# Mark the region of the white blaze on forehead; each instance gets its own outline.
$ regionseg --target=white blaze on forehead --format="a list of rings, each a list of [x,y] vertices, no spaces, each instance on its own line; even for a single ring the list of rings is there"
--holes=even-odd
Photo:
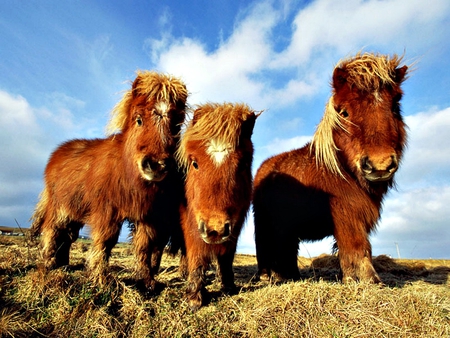
[[[226,157],[230,152],[232,148],[230,144],[221,142],[220,141],[216,139],[212,139],[208,144],[207,150],[206,151],[208,155],[210,155],[214,162],[217,166],[221,165]]]
[[[155,106],[156,109],[161,116],[166,116],[170,108],[170,104],[166,101],[160,101],[156,103]]]

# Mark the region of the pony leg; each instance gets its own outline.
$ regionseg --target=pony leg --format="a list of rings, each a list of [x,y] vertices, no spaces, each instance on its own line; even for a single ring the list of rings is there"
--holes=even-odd
[[[186,257],[188,269],[188,274],[186,292],[186,299],[191,310],[194,311],[198,310],[203,304],[204,297],[206,294],[205,284],[206,286],[205,274],[210,262],[207,245],[202,242],[199,238],[197,244],[194,239],[190,238],[186,242]],[[194,243],[191,246],[190,243]]]
[[[69,263],[69,256],[64,254],[68,251],[63,239],[62,230],[54,228],[53,226],[43,228],[45,229],[42,233],[42,239],[43,255],[44,267],[48,270],[55,269]]]
[[[298,265],[297,261],[299,240],[295,234],[285,234],[276,239],[276,244],[273,249],[272,268],[272,279],[277,282],[281,282],[289,280],[300,280],[300,274],[298,269]]]
[[[188,265],[186,253],[182,251],[180,255],[180,259],[178,271],[180,275],[180,277],[186,280],[188,279],[189,272],[188,271]]]
[[[290,280],[299,280],[300,278],[297,261],[299,240],[297,233],[288,230],[296,228],[285,221],[280,220],[281,224],[277,226],[272,222],[270,216],[258,213],[259,209],[255,209],[255,240],[259,279],[267,281],[272,280],[279,282]]]
[[[154,229],[150,225],[139,222],[135,224],[135,228],[133,234],[133,240],[135,255],[137,261],[136,266],[136,279],[142,279],[145,287],[148,291],[152,291],[155,289],[156,283],[154,279],[155,272],[159,267],[162,252],[155,246],[155,242],[154,240],[156,236]]]
[[[113,247],[117,244],[120,233],[120,224],[108,223],[106,227],[104,224],[97,226],[92,225],[91,235],[93,240],[92,249],[88,261],[88,269],[92,275],[94,281],[101,285],[106,282],[106,274],[109,260]]]
[[[232,266],[233,265],[235,249],[231,252],[228,252],[224,254],[217,257],[218,266],[218,270],[220,277],[223,291],[230,294],[236,291],[236,287],[234,281],[234,274]]]
[[[71,245],[78,237],[79,229],[81,228],[82,224],[75,222],[62,223],[54,225],[49,225],[46,221],[43,226],[44,230],[42,235],[43,253],[44,267],[49,270],[68,265],[69,263],[69,257]]]
[[[192,311],[198,310],[203,304],[203,299],[206,292],[205,287],[206,282],[205,279],[206,265],[200,264],[197,268],[189,269],[189,274],[187,282],[186,294],[186,298],[189,306]]]
[[[269,230],[267,230],[271,228],[270,219],[266,215],[260,214],[264,211],[262,209],[256,207],[256,201],[255,199],[253,207],[254,211],[255,239],[256,255],[258,267],[258,277],[260,280],[269,281],[271,277],[272,271],[272,260],[271,255],[273,250],[271,248],[271,238]]]
[[[358,233],[356,230],[352,235],[351,240],[347,237],[342,238],[337,232],[335,236],[338,248],[338,252],[343,282],[345,283],[358,280],[362,282],[375,283],[380,283],[381,281],[372,264],[372,253],[371,246],[366,233]]]

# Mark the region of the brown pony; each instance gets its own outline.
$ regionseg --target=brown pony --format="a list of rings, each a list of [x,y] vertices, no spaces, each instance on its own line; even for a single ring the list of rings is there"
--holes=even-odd
[[[185,188],[186,204],[182,208],[182,228],[185,240],[188,276],[187,287],[187,299],[192,310],[196,310],[202,305],[205,288],[205,272],[213,258],[217,259],[218,269],[223,291],[232,291],[235,287],[232,265],[239,235],[250,205],[252,186],[251,168],[253,153],[251,138],[256,117],[255,113],[245,104],[206,104],[197,108],[183,136],[176,155],[186,172]]]
[[[178,142],[180,129],[185,117],[185,107],[188,94],[184,83],[177,78],[152,72],[138,72],[131,88],[114,108],[107,129],[110,134],[106,139],[72,140],[63,144],[53,152],[45,170],[45,186],[32,218],[32,235],[42,234],[44,266],[49,269],[69,264],[69,251],[72,243],[78,238],[79,230],[86,224],[90,225],[93,247],[88,264],[95,277],[102,277],[113,247],[117,243],[122,224],[126,220],[134,224],[133,239],[137,261],[137,271],[147,287],[151,289],[154,285],[153,276],[159,267],[160,253],[166,244],[172,227],[179,225],[179,205],[183,197],[182,182],[173,156]],[[151,262],[152,252],[155,259]]]
[[[299,240],[314,241],[333,235],[338,251],[343,281],[356,280],[379,283],[379,278],[372,264],[371,244],[368,237],[377,225],[384,195],[393,184],[393,177],[398,167],[406,141],[406,133],[400,110],[402,91],[400,87],[407,73],[407,66],[399,67],[403,57],[359,53],[354,57],[341,61],[334,70],[332,81],[333,93],[326,107],[324,117],[318,126],[311,143],[299,149],[283,153],[268,159],[261,165],[255,177],[253,202],[256,248],[259,274],[261,278],[272,278],[279,280],[300,278],[297,263]]]

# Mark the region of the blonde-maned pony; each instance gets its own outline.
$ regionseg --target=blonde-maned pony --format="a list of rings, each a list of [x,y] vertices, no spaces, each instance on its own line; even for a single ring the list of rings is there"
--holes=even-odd
[[[186,260],[181,264],[187,264],[187,299],[192,310],[197,310],[203,303],[205,290],[205,273],[212,259],[217,259],[219,276],[224,290],[231,291],[235,289],[232,265],[239,235],[250,204],[252,187],[251,165],[253,156],[253,148],[251,137],[257,115],[247,105],[226,103],[222,104],[210,103],[198,107],[194,112],[193,116],[184,133],[176,156],[186,172],[185,187],[186,203],[182,209],[182,227],[186,248]]]
[[[117,242],[123,222],[127,221],[133,224],[133,239],[137,260],[138,276],[150,290],[154,287],[154,275],[158,269],[162,250],[166,244],[172,228],[179,226],[179,206],[181,202],[183,187],[173,155],[179,139],[180,129],[185,117],[186,100],[188,95],[185,84],[179,79],[171,76],[147,71],[139,71],[131,87],[112,111],[112,116],[107,128],[109,136],[104,139],[79,139],[66,142],[56,149],[51,156],[45,170],[45,186],[32,218],[32,235],[42,234],[44,267],[51,269],[69,264],[69,253],[71,245],[78,237],[80,229],[87,223],[90,227],[93,244],[88,266],[94,277],[102,279],[112,249]]]
[[[379,218],[384,195],[393,184],[394,174],[398,168],[406,142],[406,132],[400,109],[402,95],[401,84],[406,78],[408,66],[400,66],[403,57],[363,53],[359,52],[356,56],[340,61],[334,69],[332,82],[333,92],[311,142],[302,148],[274,156],[263,163],[255,175],[253,204],[255,228],[255,238],[260,278],[299,279],[297,260],[299,241],[316,241],[328,236],[334,236],[339,254],[340,264],[344,281],[353,280],[376,282],[381,281],[372,264],[372,251],[368,236],[375,228]]]

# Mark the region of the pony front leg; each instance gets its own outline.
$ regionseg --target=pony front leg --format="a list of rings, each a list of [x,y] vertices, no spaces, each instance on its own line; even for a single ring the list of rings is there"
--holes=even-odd
[[[372,252],[370,243],[365,233],[359,233],[355,231],[352,235],[352,238],[335,236],[338,248],[338,253],[340,265],[342,273],[342,279],[344,283],[354,281],[358,281],[372,283],[380,283],[381,281],[372,264]]]
[[[100,226],[92,225],[91,235],[93,242],[87,265],[89,271],[95,283],[102,285],[106,283],[106,278],[109,258],[110,258],[113,247],[117,244],[120,233],[120,224],[109,224]]]
[[[155,272],[159,267],[162,252],[158,253],[158,249],[155,245],[155,239],[156,235],[154,229],[148,224],[140,222],[136,222],[134,231],[133,232],[133,242],[136,260],[136,266],[135,271],[137,280],[142,280],[147,292],[152,292],[155,290],[156,282],[154,279]],[[154,258],[154,262],[152,262],[152,256],[155,255]]]
[[[203,304],[203,297],[206,292],[205,287],[206,282],[205,277],[206,268],[207,264],[200,264],[194,269],[189,268],[189,274],[187,282],[186,295],[186,299],[191,310],[194,311],[198,310]]]
[[[236,287],[234,281],[234,274],[232,265],[234,260],[234,250],[231,252],[226,252],[225,254],[217,256],[218,270],[221,281],[222,289],[225,293],[230,294],[234,293],[236,291]]]

